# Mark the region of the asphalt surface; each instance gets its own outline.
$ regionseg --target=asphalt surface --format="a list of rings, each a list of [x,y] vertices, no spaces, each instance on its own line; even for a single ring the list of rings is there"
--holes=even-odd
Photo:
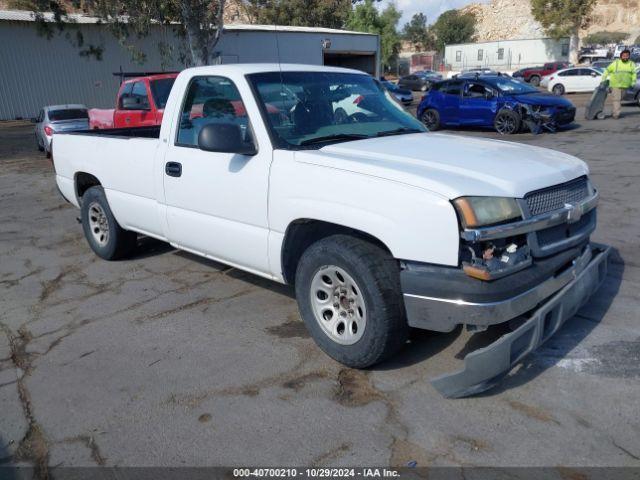
[[[457,368],[470,335],[459,330],[447,335],[415,331],[408,347],[392,361],[367,371],[348,370],[323,355],[305,332],[290,289],[171,248],[159,242],[144,240],[134,258],[112,263],[99,260],[86,245],[75,211],[56,192],[51,165],[36,149],[31,125],[20,122],[0,123],[0,445],[0,459],[5,464],[52,466],[371,465],[403,465],[588,466],[640,466],[640,294],[640,108],[627,106],[621,120],[582,121],[582,107],[573,129],[555,134],[516,135],[509,140],[561,150],[587,160],[602,197],[596,241],[612,245],[615,250],[604,287],[561,331],[495,389],[474,399],[446,400],[427,382],[430,377]],[[452,133],[498,138],[492,131],[459,131]],[[569,96],[580,107],[588,96]]]

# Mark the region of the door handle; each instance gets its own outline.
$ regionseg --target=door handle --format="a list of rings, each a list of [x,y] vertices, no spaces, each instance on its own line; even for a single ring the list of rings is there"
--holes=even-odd
[[[180,163],[176,162],[168,162],[165,166],[165,173],[169,176],[176,177],[180,177],[182,173],[182,166]]]

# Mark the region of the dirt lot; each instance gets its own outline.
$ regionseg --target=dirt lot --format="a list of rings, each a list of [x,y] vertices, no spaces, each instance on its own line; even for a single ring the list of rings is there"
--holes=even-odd
[[[0,463],[48,466],[89,465],[127,466],[244,465],[404,465],[413,460],[419,465],[640,466],[640,321],[640,226],[640,108],[626,107],[621,121],[580,122],[571,131],[536,136],[521,134],[508,140],[558,149],[588,161],[602,197],[596,240],[616,247],[606,284],[593,300],[542,348],[495,389],[477,398],[445,400],[429,385],[428,378],[455,367],[469,335],[459,330],[447,335],[416,332],[406,350],[393,361],[364,372],[345,369],[322,354],[308,336],[298,316],[291,289],[181,252],[155,241],[143,241],[135,258],[113,263],[101,261],[88,249],[76,220],[77,212],[57,195],[50,163],[36,149],[30,124],[0,123],[0,454]],[[457,130],[457,134],[496,137],[492,132]],[[585,96],[570,96],[581,107]]]

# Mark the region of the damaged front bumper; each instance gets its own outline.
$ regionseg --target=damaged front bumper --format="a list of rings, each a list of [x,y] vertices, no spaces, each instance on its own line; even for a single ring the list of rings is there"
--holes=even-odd
[[[573,316],[577,311],[599,287],[605,278],[610,247],[592,244],[584,247],[579,255],[571,263],[543,282],[512,297],[490,302],[475,302],[447,300],[408,293],[404,295],[409,325],[441,331],[451,331],[458,323],[483,327],[521,318],[525,321],[516,330],[505,335],[490,345],[468,354],[464,360],[464,368],[457,372],[440,376],[432,380],[432,384],[443,396],[454,398],[477,394],[494,386],[521,360],[554,334],[566,320]]]

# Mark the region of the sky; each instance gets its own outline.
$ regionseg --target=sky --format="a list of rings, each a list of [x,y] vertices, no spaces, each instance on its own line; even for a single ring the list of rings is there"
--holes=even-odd
[[[400,29],[408,22],[415,13],[424,13],[427,17],[427,23],[433,23],[441,13],[454,8],[460,8],[471,3],[487,3],[489,0],[400,0],[381,0],[379,8],[383,8],[392,1],[395,3],[397,8],[402,11],[403,15],[399,23]]]

